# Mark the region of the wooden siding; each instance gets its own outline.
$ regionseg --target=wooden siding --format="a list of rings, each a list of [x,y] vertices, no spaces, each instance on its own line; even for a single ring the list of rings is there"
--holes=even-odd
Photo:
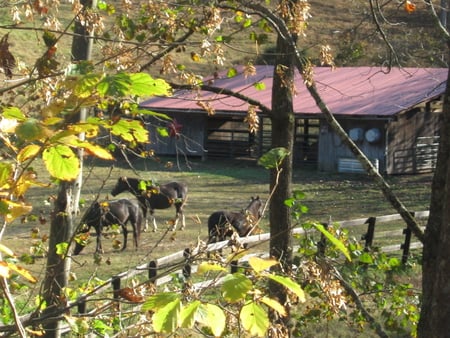
[[[191,156],[196,156],[205,157],[205,152],[204,145],[206,125],[206,119],[204,115],[189,115],[182,113],[174,113],[170,116],[175,119],[181,126],[180,137],[163,137],[158,134],[157,129],[159,127],[168,127],[168,122],[164,120],[149,118],[150,124],[148,128],[150,135],[150,143],[148,148],[152,150],[158,155],[166,155],[185,154]]]
[[[356,159],[346,145],[344,145],[338,135],[333,132],[326,121],[321,120],[319,138],[318,169],[322,171],[338,172],[339,159]],[[385,127],[383,120],[365,120],[343,119],[338,121],[347,133],[352,129],[359,128],[365,132],[370,129],[376,128],[381,132],[381,137],[379,141],[372,143],[368,142],[363,136],[359,141],[355,141],[355,142],[369,159],[374,163],[378,159],[379,170],[383,171],[385,164],[385,151],[384,147],[385,141],[385,137],[384,133]]]
[[[433,171],[437,155],[439,125],[442,114],[428,111],[411,111],[398,115],[397,120],[389,123],[387,134],[387,166],[386,170],[388,174],[399,174],[410,173],[408,174]]]

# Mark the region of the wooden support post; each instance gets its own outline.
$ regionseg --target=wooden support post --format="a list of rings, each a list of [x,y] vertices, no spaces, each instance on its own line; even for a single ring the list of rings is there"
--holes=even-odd
[[[183,255],[185,259],[185,263],[182,270],[183,276],[187,279],[189,279],[191,276],[191,267],[190,263],[191,251],[189,248],[186,248],[183,253]]]
[[[153,260],[154,261],[150,261],[148,265],[148,277],[150,281],[154,282],[156,281],[157,271],[157,261]]]
[[[111,281],[111,283],[113,287],[113,298],[117,300],[119,297],[119,291],[121,287],[121,281],[120,277],[116,276],[114,276]]]
[[[231,260],[230,267],[230,271],[232,274],[238,272],[238,261],[236,260],[232,261]]]
[[[403,231],[404,236],[405,234],[405,239],[403,244],[401,244],[401,249],[403,250],[402,257],[402,263],[405,264],[406,264],[408,259],[410,247],[412,233],[410,228],[405,228]]]
[[[87,302],[83,301],[79,303],[78,302],[77,309],[79,314],[85,314],[86,312],[86,303]]]
[[[319,242],[317,244],[318,252],[318,256],[323,256],[325,255],[326,245],[326,237],[322,234],[321,233],[321,238]],[[327,223],[322,223],[325,229],[328,229],[329,224]]]
[[[366,224],[368,224],[367,232],[360,238],[363,240],[365,240],[365,251],[370,251],[371,248],[373,243],[375,227],[376,219],[376,217],[369,217],[365,223]]]

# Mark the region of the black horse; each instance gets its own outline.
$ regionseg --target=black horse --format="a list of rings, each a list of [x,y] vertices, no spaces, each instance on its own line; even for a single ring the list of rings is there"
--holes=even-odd
[[[209,236],[208,243],[212,243],[225,240],[226,237],[231,237],[234,232],[236,231],[240,237],[247,236],[254,228],[262,215],[263,207],[263,203],[258,196],[256,198],[252,197],[249,205],[243,210],[238,212],[226,211],[217,211],[211,214],[208,219],[208,228]]]
[[[152,181],[147,181],[137,178],[120,177],[117,182],[111,193],[113,197],[123,192],[127,191],[136,196],[143,210],[145,219],[145,231],[148,227],[148,223],[147,216],[149,212],[152,217],[154,230],[155,232],[157,228],[155,217],[153,215],[155,209],[166,209],[174,205],[176,209],[176,216],[172,230],[175,230],[179,220],[181,217],[182,223],[181,229],[185,229],[185,216],[183,212],[183,207],[187,198],[187,187],[185,184],[177,182],[172,182],[165,184],[158,185],[153,183]]]
[[[96,252],[103,252],[101,242],[101,236],[102,228],[116,224],[121,226],[122,228],[124,239],[122,250],[126,250],[128,231],[126,225],[129,221],[131,223],[133,230],[133,235],[135,248],[138,249],[138,244],[143,214],[138,201],[125,199],[119,199],[119,200],[96,202],[91,205],[84,215],[80,223],[83,227],[80,231],[80,233],[85,233],[89,231],[91,227],[94,227],[97,235],[96,246]],[[74,251],[74,255],[78,255],[85,246],[79,242],[76,242]]]

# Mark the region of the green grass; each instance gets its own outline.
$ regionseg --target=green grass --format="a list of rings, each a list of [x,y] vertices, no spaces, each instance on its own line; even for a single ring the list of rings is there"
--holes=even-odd
[[[166,233],[166,222],[175,216],[174,208],[155,211],[159,228],[158,232],[143,233],[139,250],[134,252],[131,244],[125,252],[116,252],[111,246],[111,240],[103,239],[105,252],[104,261],[110,261],[111,265],[103,264],[96,267],[91,260],[95,245],[91,243],[75,260],[74,271],[80,266],[80,276],[94,272],[106,280],[113,274],[133,267],[151,259],[157,258],[196,245],[197,241],[207,239],[207,218],[213,211],[222,209],[239,210],[246,206],[250,197],[258,195],[265,200],[269,197],[269,177],[268,172],[251,161],[211,160],[204,162],[193,158],[188,165],[184,162],[180,162],[182,172],[175,167],[167,169],[163,160],[161,164],[151,160],[134,161],[139,176],[147,179],[151,178],[163,183],[173,180],[186,181],[189,191],[188,201],[185,209],[187,230]],[[369,177],[361,175],[330,174],[299,168],[294,171],[294,189],[302,190],[306,196],[303,202],[310,210],[303,218],[322,222],[343,220],[396,213],[394,209],[385,201],[382,194]],[[116,163],[111,176],[107,179],[109,164],[98,165],[94,167],[86,166],[85,178],[82,195],[88,206],[99,193],[100,199],[107,199],[109,193],[119,176],[138,176],[123,163]],[[396,176],[387,178],[392,187],[408,208],[414,211],[428,209],[431,174],[418,176]],[[41,236],[48,233],[48,224],[41,225],[38,221],[23,223],[16,221],[5,232],[4,241],[20,255],[29,252],[29,248],[36,240],[31,237],[31,229],[39,227]],[[39,214],[40,210],[49,221],[52,205],[46,203],[47,199],[56,192],[53,188],[32,188],[29,197],[34,206],[34,213]],[[379,230],[405,227],[399,223],[381,225]],[[261,223],[262,230],[268,231],[268,218],[266,214]],[[366,231],[361,227],[354,230],[356,238]],[[40,273],[41,265],[29,266],[36,273]],[[152,247],[166,234],[164,238],[156,249]],[[106,180],[104,188],[99,190],[104,180]],[[48,177],[39,177],[45,183]],[[44,259],[38,258],[38,263],[43,263]],[[125,193],[122,197],[130,197]],[[117,239],[122,240],[121,234]]]

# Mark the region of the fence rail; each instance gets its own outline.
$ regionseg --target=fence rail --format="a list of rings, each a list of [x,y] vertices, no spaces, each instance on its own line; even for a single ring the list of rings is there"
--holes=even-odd
[[[79,313],[85,313],[86,309],[86,302],[95,295],[106,291],[112,287],[114,298],[118,298],[119,292],[121,288],[121,281],[128,279],[141,274],[147,272],[148,276],[148,281],[157,286],[170,282],[174,273],[181,273],[186,277],[197,271],[197,266],[192,264],[198,254],[206,252],[209,253],[223,249],[229,246],[229,240],[208,245],[206,250],[198,248],[187,248],[164,257],[153,260],[146,264],[138,266],[133,269],[118,274],[112,277],[103,284],[95,288],[90,292],[71,303],[70,307],[77,306]],[[361,239],[365,241],[365,248],[370,249],[373,245],[374,239],[389,238],[400,235],[404,236],[402,243],[380,247],[381,251],[385,252],[402,251],[402,262],[406,263],[409,256],[410,249],[420,248],[422,246],[420,242],[411,242],[412,233],[408,228],[375,232],[376,224],[398,221],[402,221],[401,215],[397,214],[387,215],[334,222],[333,223],[348,229],[358,226],[367,226],[366,232],[362,234]],[[269,233],[248,236],[244,238],[240,238],[240,244],[245,245],[267,241],[271,238]],[[221,279],[205,281],[194,284],[194,288],[202,288],[212,286],[220,285]],[[429,211],[422,211],[413,213],[416,220],[423,220],[427,219],[429,215]],[[240,258],[239,262],[246,262],[250,256],[258,255],[263,257],[268,255],[263,253],[257,254],[253,253]],[[293,234],[300,235],[305,233],[304,228],[294,228]],[[237,260],[231,264],[231,272],[236,271],[238,263]]]

